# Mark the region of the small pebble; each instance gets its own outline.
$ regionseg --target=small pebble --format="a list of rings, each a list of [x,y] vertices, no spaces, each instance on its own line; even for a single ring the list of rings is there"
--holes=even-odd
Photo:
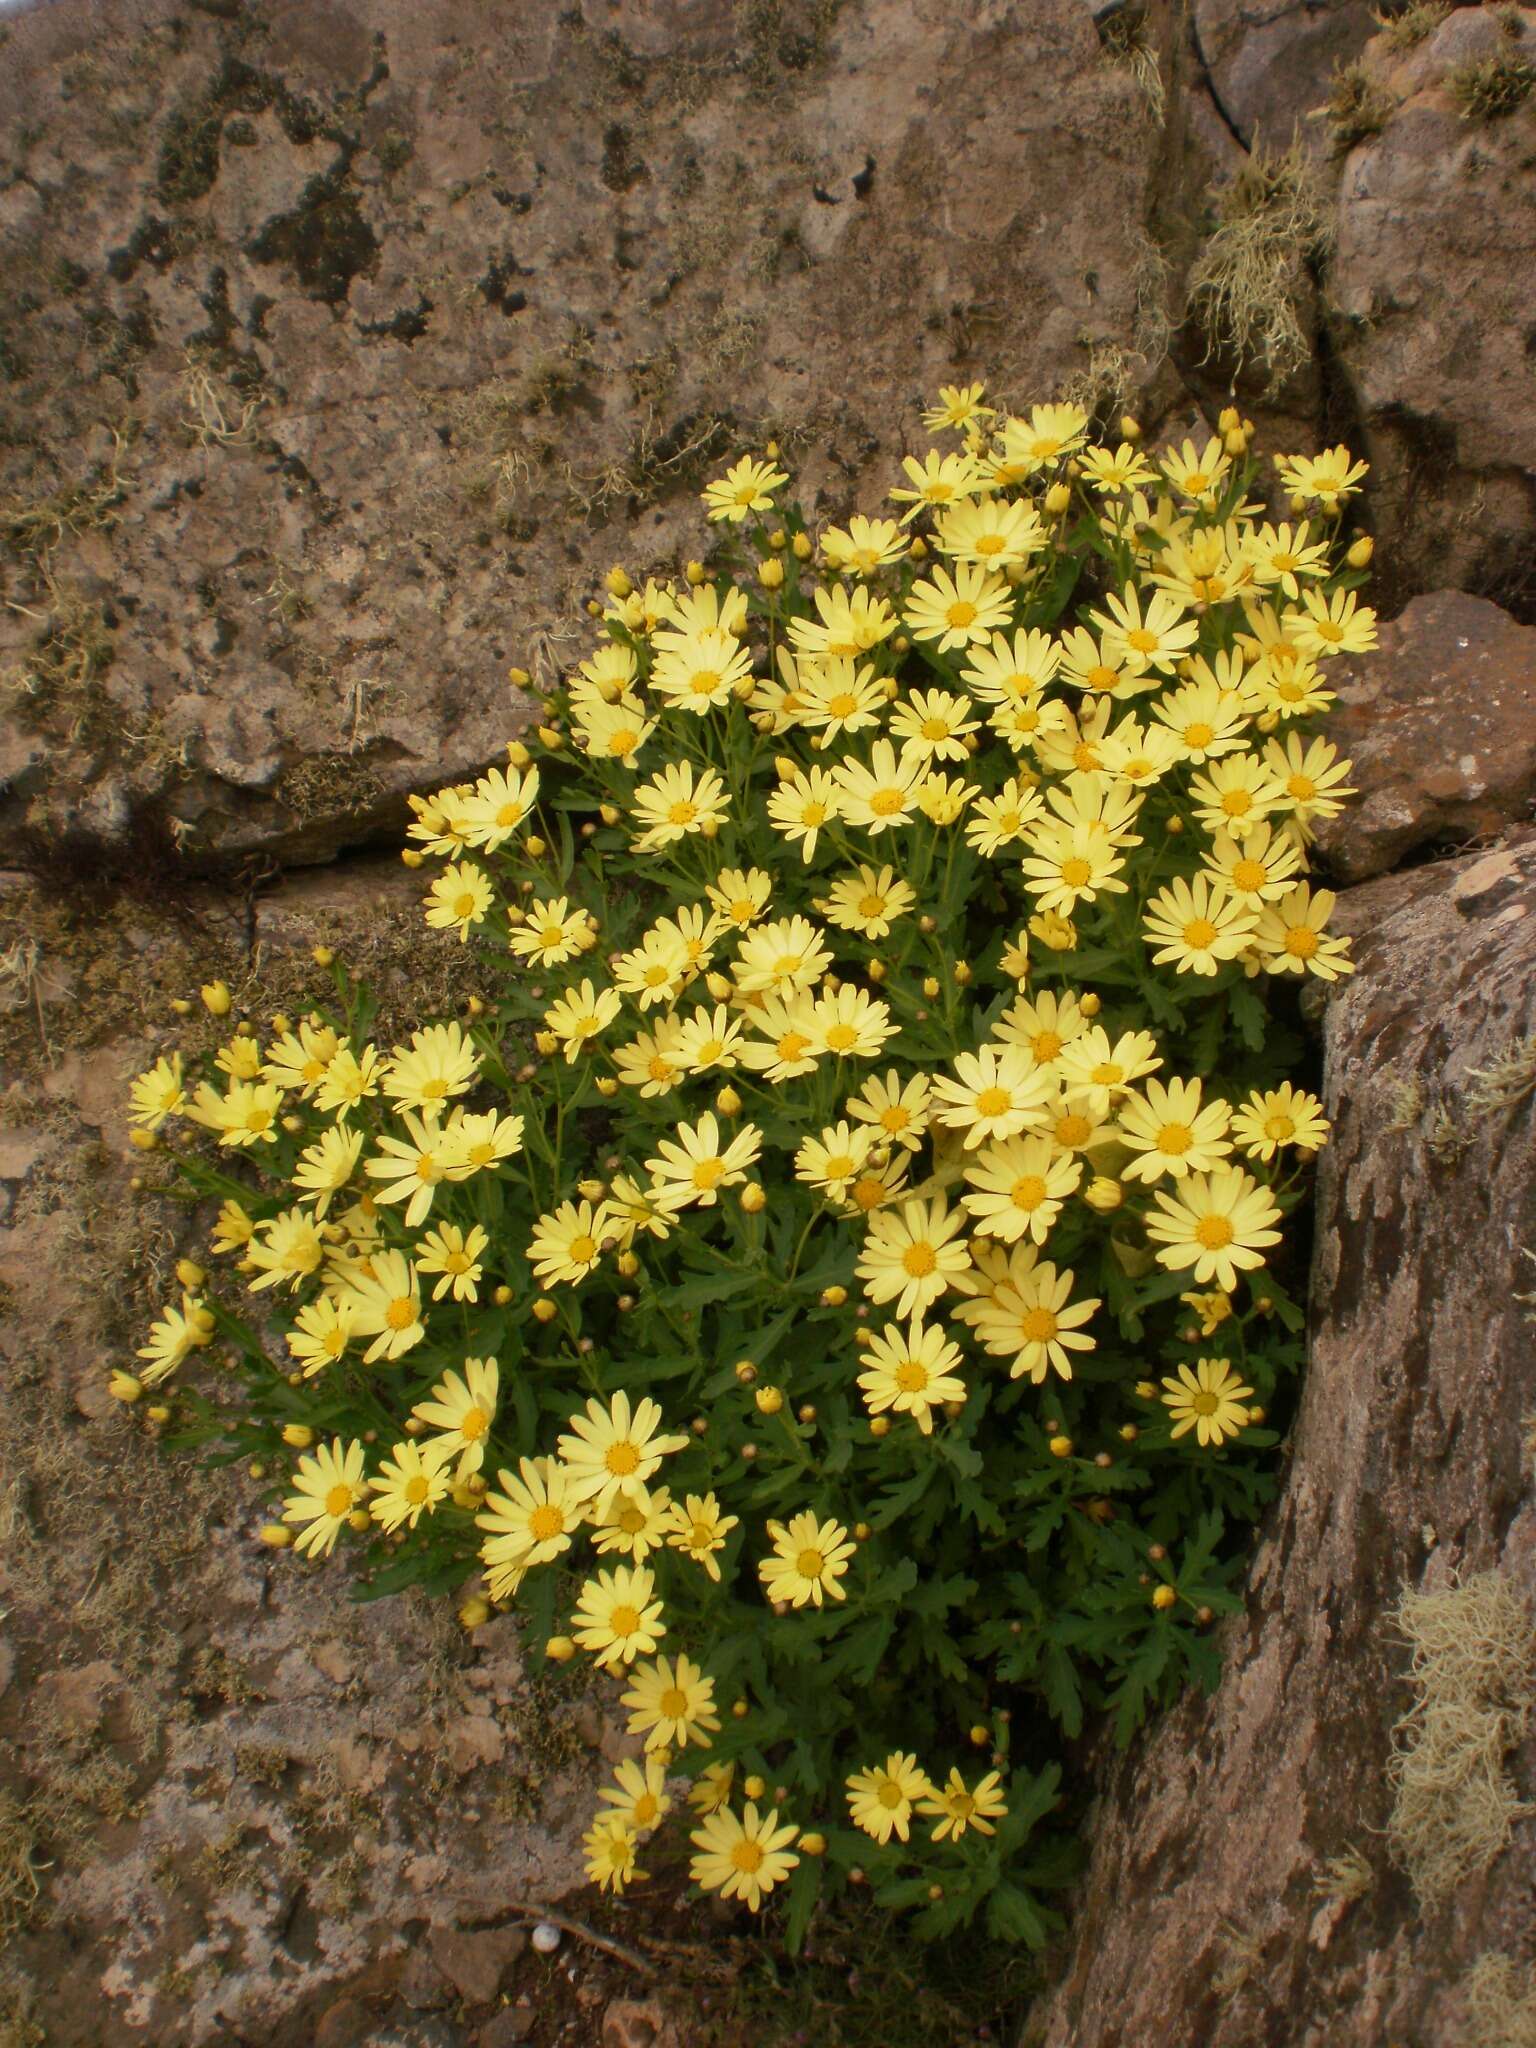
[[[557,1949],[561,1940],[561,1930],[550,1922],[540,1922],[535,1925],[531,1938],[534,1949],[541,1954],[549,1954]]]

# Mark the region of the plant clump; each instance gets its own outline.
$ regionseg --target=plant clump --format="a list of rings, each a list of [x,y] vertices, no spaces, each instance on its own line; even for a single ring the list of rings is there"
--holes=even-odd
[[[1217,225],[1190,274],[1187,302],[1208,337],[1208,353],[1223,352],[1237,372],[1250,363],[1262,367],[1273,390],[1311,358],[1313,346],[1300,316],[1313,266],[1324,257],[1331,242],[1331,223],[1312,163],[1299,143],[1277,158],[1256,150],[1224,196]]]
[[[209,1059],[168,1046],[131,1088],[135,1143],[172,1164],[183,1196],[217,1202],[208,1264],[182,1261],[178,1290],[112,1392],[184,1443],[257,1462],[272,1489],[263,1542],[309,1562],[347,1552],[375,1597],[417,1586],[453,1594],[466,1629],[513,1611],[549,1661],[609,1677],[644,1753],[617,1766],[586,1840],[590,1876],[616,1892],[640,1880],[654,1831],[689,1808],[693,1880],[751,1908],[786,1897],[792,1945],[820,1897],[859,1889],[938,1936],[974,1920],[994,1939],[1040,1944],[1077,1863],[1062,1747],[1101,1714],[1123,1739],[1190,1680],[1215,1682],[1214,1615],[1235,1608],[1245,1530],[1273,1489],[1274,1423],[1301,1359],[1299,1207],[1329,1122],[1297,1075],[1296,991],[1352,969],[1308,864],[1315,826],[1347,800],[1349,765],[1316,730],[1329,658],[1375,645],[1375,615],[1357,599],[1370,546],[1344,531],[1365,468],[1341,448],[1276,461],[1285,520],[1262,516],[1250,425],[1228,412],[1206,440],[1150,452],[1132,421],[1103,446],[1072,402],[1001,416],[978,385],[945,390],[924,422],[945,444],[908,460],[886,506],[813,531],[770,442],[706,485],[713,560],[640,585],[612,569],[593,645],[550,680],[539,729],[482,778],[417,799],[404,861],[429,875],[424,916],[479,964],[476,992],[389,1045],[339,931],[313,954],[324,996],[257,1027],[214,982],[202,1004],[234,1025]]]
[[[1487,1868],[1504,1846],[1513,1822],[1534,1809],[1520,1800],[1503,1760],[1523,1739],[1536,1686],[1536,1619],[1524,1594],[1504,1576],[1491,1570],[1436,1592],[1404,1594],[1397,1611],[1398,1624],[1410,1647],[1415,1700],[1397,1729],[1392,1768],[1394,1802],[1386,1830],[1393,1849],[1426,1907],[1443,1901],[1464,1879]]]
[[[1447,84],[1464,120],[1486,121],[1503,118],[1514,112],[1524,103],[1536,81],[1536,68],[1524,55],[1500,51],[1493,56],[1464,64],[1450,74]]]
[[[1391,95],[1376,82],[1362,63],[1356,62],[1338,69],[1330,82],[1330,92],[1323,111],[1328,121],[1334,156],[1343,156],[1359,144],[1382,132],[1391,116],[1395,103]]]

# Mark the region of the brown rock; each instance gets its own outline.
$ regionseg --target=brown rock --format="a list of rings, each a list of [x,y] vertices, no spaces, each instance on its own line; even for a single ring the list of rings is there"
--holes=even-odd
[[[317,2023],[314,2036],[314,2048],[363,2048],[376,2026],[375,2018],[367,2006],[358,1999],[344,1996],[327,2008]]]
[[[1403,592],[1455,583],[1527,609],[1533,596],[1532,544],[1536,531],[1536,388],[1528,345],[1536,324],[1536,93],[1499,119],[1468,119],[1449,84],[1465,66],[1489,61],[1536,62],[1536,8],[1459,9],[1405,58],[1396,58],[1382,37],[1370,45],[1363,61],[1389,119],[1346,156],[1339,189],[1335,251],[1325,279],[1337,364],[1363,428],[1363,451],[1373,463],[1372,511],[1383,544],[1381,574]]]
[[[1536,628],[1521,625],[1489,601],[1452,590],[1417,598],[1380,631],[1380,649],[1331,672],[1341,702],[1329,721],[1329,734],[1354,763],[1351,781],[1360,793],[1338,818],[1320,826],[1318,843],[1334,870],[1347,881],[1381,873],[1423,846],[1492,834],[1528,818],[1536,788]]]
[[[602,2048],[681,2048],[681,2035],[659,1999],[615,2000],[604,2011],[602,2025]]]
[[[1222,114],[1245,145],[1286,149],[1295,135],[1320,146],[1324,137],[1309,115],[1327,96],[1332,73],[1356,57],[1377,29],[1373,9],[1362,0],[1323,0],[1299,8],[1293,0],[1195,0],[1191,20],[1212,93]]]
[[[399,1981],[399,1996],[405,2004],[415,2011],[432,2011],[446,2007],[452,1996],[452,1987],[433,1956],[425,1948],[415,1947],[408,1956]]]
[[[435,1927],[430,1938],[431,1958],[464,2002],[473,2005],[490,2004],[497,1996],[504,1972],[526,1947],[526,1931],[517,1927],[471,1931]]]
[[[1529,1487],[1530,1332],[1512,1296],[1528,1292],[1536,1159],[1531,1063],[1509,1052],[1536,1039],[1536,840],[1521,847],[1417,870],[1415,893],[1359,936],[1360,969],[1327,1006],[1325,1092],[1336,1135],[1320,1162],[1311,1362],[1301,1395],[1286,1484],[1250,1570],[1245,1611],[1226,1628],[1226,1674],[1213,1697],[1187,1699],[1133,1755],[1107,1768],[1069,1952],[1030,2038],[1051,2048],[1136,2048],[1153,2041],[1183,2048],[1362,2048],[1469,2040],[1467,1998],[1480,1957],[1527,1954],[1536,1843],[1529,1821],[1430,1913],[1422,1910],[1386,1844],[1394,1731],[1410,1702],[1405,1645],[1391,1616],[1401,1594],[1489,1571],[1536,1595],[1536,1512]]]
[[[0,611],[0,666],[25,678],[0,739],[0,832],[12,845],[125,844],[157,834],[190,861],[259,849],[306,861],[398,828],[404,792],[480,772],[525,716],[506,679],[513,662],[546,679],[571,651],[568,606],[621,553],[635,569],[697,547],[698,484],[767,420],[805,455],[803,502],[841,507],[856,473],[893,474],[924,392],[980,366],[1027,398],[1085,370],[1094,347],[1132,350],[1141,219],[1156,130],[1129,67],[1106,60],[1082,0],[934,8],[882,0],[845,10],[665,3],[354,0],[325,8],[263,7],[257,50],[244,9],[61,0],[11,21],[0,88],[9,169],[0,198],[4,362],[18,366],[0,409],[0,492],[34,513]]]
[[[532,2007],[506,2007],[482,2026],[477,2037],[477,2048],[514,2048],[531,2037],[537,2016]]]

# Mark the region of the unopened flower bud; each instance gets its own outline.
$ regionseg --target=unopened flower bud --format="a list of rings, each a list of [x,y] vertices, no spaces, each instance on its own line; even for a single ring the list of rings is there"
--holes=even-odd
[[[315,1432],[309,1425],[293,1422],[284,1426],[282,1433],[283,1442],[293,1448],[303,1450],[308,1449],[315,1441]]]
[[[205,1008],[215,1017],[222,1017],[228,1014],[232,1006],[232,997],[227,984],[221,979],[201,986],[200,996]]]
[[[161,1141],[156,1133],[142,1128],[134,1128],[128,1133],[130,1145],[141,1152],[148,1152],[158,1149]]]
[[[872,1438],[881,1439],[888,1435],[891,1426],[889,1417],[882,1414],[871,1418],[869,1425],[869,1431]]]
[[[685,577],[690,586],[697,588],[706,581],[706,572],[702,563],[696,560],[690,560],[685,567]]]
[[[954,980],[957,986],[963,987],[968,985],[972,978],[972,968],[968,962],[962,960],[955,963],[952,970]]]
[[[1371,562],[1374,552],[1374,542],[1371,536],[1363,535],[1356,539],[1346,552],[1346,560],[1353,569],[1364,569]]]
[[[743,1793],[746,1798],[754,1801],[761,1799],[766,1789],[765,1781],[760,1775],[750,1774],[743,1780]]]
[[[1064,1458],[1071,1455],[1074,1447],[1073,1440],[1064,1434],[1051,1436],[1049,1443],[1049,1448],[1052,1455],[1058,1458]]]
[[[258,1532],[258,1540],[268,1547],[275,1549],[285,1549],[291,1546],[294,1540],[294,1531],[283,1523],[271,1522],[261,1526]]]
[[[554,1636],[547,1640],[545,1647],[545,1655],[549,1660],[559,1663],[570,1661],[575,1656],[576,1646],[573,1640],[567,1636]]]
[[[1070,486],[1064,482],[1057,482],[1048,489],[1044,498],[1044,509],[1048,516],[1055,518],[1066,512],[1070,505],[1072,495]]]
[[[1124,1200],[1124,1190],[1120,1182],[1111,1177],[1101,1175],[1095,1177],[1083,1192],[1083,1200],[1099,1213],[1109,1213],[1119,1208]]]
[[[722,1115],[733,1116],[738,1115],[743,1106],[742,1099],[734,1087],[728,1084],[719,1090],[715,1099],[715,1105]]]
[[[538,860],[542,858],[548,849],[546,841],[540,835],[530,835],[524,843],[526,853],[531,859]]]
[[[1175,1589],[1171,1586],[1164,1584],[1156,1587],[1151,1595],[1151,1604],[1155,1610],[1166,1611],[1176,1604],[1178,1596]]]
[[[539,1322],[547,1324],[556,1318],[558,1311],[556,1303],[545,1295],[535,1299],[531,1307],[532,1314]]]
[[[767,1193],[760,1182],[748,1182],[742,1187],[739,1198],[740,1207],[745,1214],[754,1215],[762,1212],[767,1204]]]
[[[775,1415],[783,1409],[784,1397],[781,1389],[771,1385],[757,1388],[754,1398],[759,1412],[767,1416]]]
[[[814,545],[809,536],[802,532],[794,536],[791,546],[796,559],[803,562],[809,560],[814,552]]]
[[[144,1390],[142,1383],[134,1374],[115,1369],[108,1378],[108,1390],[110,1397],[128,1406],[134,1404],[142,1397]]]
[[[825,1836],[818,1832],[813,1831],[800,1835],[797,1846],[803,1854],[813,1857],[820,1857],[825,1853],[827,1845]]]

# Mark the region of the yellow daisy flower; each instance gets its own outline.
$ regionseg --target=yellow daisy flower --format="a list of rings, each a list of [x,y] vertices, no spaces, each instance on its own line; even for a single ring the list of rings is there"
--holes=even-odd
[[[868,1298],[877,1305],[894,1300],[898,1317],[920,1316],[956,1284],[969,1267],[969,1253],[962,1236],[964,1217],[961,1211],[950,1212],[942,1196],[931,1200],[909,1199],[897,1210],[874,1212],[856,1269]]]
[[[955,1370],[962,1362],[960,1351],[940,1326],[926,1327],[915,1317],[903,1332],[898,1324],[889,1324],[876,1333],[861,1353],[865,1368],[857,1378],[870,1414],[890,1411],[911,1416],[924,1436],[932,1433],[934,1407],[966,1400],[967,1387]]]
[[[616,988],[606,987],[599,991],[590,980],[586,979],[562,996],[544,1013],[543,1024],[559,1040],[567,1064],[573,1064],[619,1014],[623,1000]]]
[[[816,899],[816,908],[836,926],[871,940],[889,935],[893,922],[909,912],[916,900],[915,891],[887,865],[877,870],[862,863],[852,875],[844,876],[832,883],[827,897]]]
[[[652,1190],[661,1207],[671,1212],[691,1205],[713,1207],[722,1190],[740,1184],[761,1151],[761,1134],[755,1125],[745,1124],[723,1146],[720,1127],[713,1112],[706,1112],[693,1124],[679,1124],[672,1139],[659,1141],[657,1154],[644,1163],[652,1179]]]
[[[572,907],[567,897],[561,896],[550,899],[533,899],[527,903],[523,921],[512,925],[508,934],[508,948],[515,956],[544,969],[564,964],[586,949],[592,926],[588,912]]]
[[[753,1911],[758,1910],[765,1895],[786,1878],[801,1859],[789,1846],[800,1832],[797,1827],[781,1820],[773,1810],[760,1815],[755,1804],[747,1803],[740,1817],[727,1809],[710,1814],[689,1837],[698,1850],[689,1863],[692,1881],[729,1899],[738,1897]]]
[[[582,1837],[586,1878],[604,1890],[622,1895],[628,1883],[644,1879],[647,1874],[637,1867],[637,1838],[620,1817],[605,1815],[595,1820]]]
[[[372,1337],[374,1341],[363,1354],[365,1363],[398,1358],[418,1344],[426,1334],[422,1319],[419,1281],[413,1264],[400,1250],[373,1253],[364,1266],[348,1274],[339,1292],[351,1315],[353,1332],[360,1337]]]
[[[1135,1156],[1121,1169],[1126,1179],[1150,1182],[1166,1175],[1179,1180],[1191,1172],[1206,1172],[1223,1164],[1232,1151],[1227,1136],[1231,1113],[1228,1104],[1219,1100],[1202,1104],[1202,1082],[1198,1079],[1171,1079],[1166,1083],[1149,1079],[1142,1094],[1124,1098],[1117,1112],[1118,1135]]]
[[[399,1111],[414,1110],[431,1114],[439,1114],[451,1098],[465,1093],[474,1083],[479,1071],[479,1058],[461,1026],[456,1022],[432,1025],[413,1034],[408,1047],[395,1047],[382,1075],[382,1091]]]
[[[460,1481],[483,1466],[488,1433],[496,1412],[499,1386],[498,1360],[491,1358],[466,1358],[463,1376],[451,1370],[433,1386],[427,1399],[414,1405],[411,1414],[442,1434],[437,1440],[448,1454],[459,1453],[457,1477]]]
[[[772,509],[774,495],[789,481],[788,475],[769,462],[743,455],[722,477],[709,482],[701,496],[711,521],[740,525],[753,514]]]
[[[604,1818],[618,1820],[638,1834],[643,1835],[655,1829],[672,1807],[665,1790],[666,1776],[665,1766],[653,1758],[643,1760],[624,1759],[616,1765],[614,1785],[599,1789],[598,1799],[613,1808],[614,1812]]]
[[[1232,1135],[1246,1155],[1265,1161],[1273,1160],[1278,1149],[1289,1145],[1306,1154],[1314,1153],[1329,1141],[1330,1126],[1317,1097],[1286,1082],[1269,1091],[1255,1091],[1233,1112]]]
[[[874,1140],[874,1133],[866,1126],[851,1126],[845,1120],[824,1129],[819,1136],[803,1138],[796,1152],[794,1166],[796,1179],[821,1191],[830,1199],[840,1201],[867,1162]]]
[[[884,1142],[916,1153],[930,1122],[930,1091],[928,1077],[920,1072],[904,1078],[896,1069],[889,1069],[884,1076],[867,1079],[858,1093],[849,1097],[844,1105],[848,1115],[860,1122],[869,1124]]]
[[[952,1062],[955,1075],[933,1077],[932,1086],[939,1122],[963,1132],[966,1149],[1003,1139],[1038,1126],[1041,1107],[1051,1092],[1050,1083],[1018,1045],[987,1045],[972,1053],[960,1053]]]
[[[914,1754],[894,1752],[880,1765],[850,1775],[846,1782],[847,1801],[854,1824],[883,1845],[894,1835],[901,1843],[908,1840],[915,1801],[932,1791],[928,1776],[918,1766]]]
[[[838,573],[871,577],[882,567],[900,560],[906,553],[908,542],[897,523],[888,519],[871,519],[862,515],[853,515],[846,528],[830,527],[824,530],[820,542],[821,556]]]
[[[930,450],[922,462],[914,457],[903,458],[902,468],[909,484],[892,488],[888,494],[893,502],[906,505],[907,509],[901,516],[901,524],[907,524],[925,509],[936,510],[978,494],[984,487],[984,478],[970,456]]]
[[[585,1410],[569,1417],[570,1434],[560,1436],[556,1447],[570,1478],[572,1497],[587,1506],[590,1514],[602,1516],[621,1491],[644,1491],[647,1483],[660,1468],[663,1458],[688,1447],[688,1436],[657,1434],[663,1413],[654,1399],[642,1398],[632,1411],[627,1392],[615,1392],[606,1408],[597,1398],[589,1398]]]
[[[1192,1269],[1195,1281],[1202,1286],[1213,1281],[1228,1294],[1236,1289],[1238,1271],[1262,1268],[1267,1249],[1280,1242],[1280,1212],[1268,1187],[1240,1169],[1228,1167],[1187,1176],[1172,1193],[1159,1189],[1154,1193],[1158,1211],[1145,1219],[1148,1238],[1162,1247],[1156,1255],[1161,1264],[1175,1270]]]
[[[964,762],[971,756],[965,740],[979,729],[971,699],[958,692],[939,689],[916,690],[893,704],[888,729],[902,747],[926,760]]]
[[[186,1104],[181,1054],[177,1053],[167,1057],[162,1057],[150,1068],[138,1075],[131,1084],[129,1095],[129,1119],[132,1124],[151,1131],[158,1130],[168,1116],[179,1113]]]
[[[741,995],[770,993],[787,996],[792,992],[814,989],[832,963],[833,956],[820,929],[803,915],[795,914],[755,926],[742,935],[734,964],[734,981]]]
[[[440,1275],[432,1297],[435,1302],[450,1294],[456,1302],[475,1303],[479,1298],[478,1283],[483,1274],[482,1257],[489,1245],[489,1236],[479,1224],[471,1226],[467,1233],[459,1226],[445,1222],[421,1236],[416,1247],[418,1273]]]
[[[628,1733],[644,1735],[647,1748],[686,1749],[691,1742],[707,1748],[721,1725],[714,1704],[714,1681],[681,1653],[674,1662],[665,1657],[636,1665],[630,1674],[630,1689],[621,1696],[620,1704],[629,1709]],[[728,1793],[730,1780],[728,1775],[724,1786]]]
[[[769,1520],[766,1531],[774,1547],[772,1555],[759,1562],[759,1575],[770,1601],[800,1607],[810,1603],[820,1607],[827,1596],[839,1601],[846,1598],[846,1589],[840,1584],[855,1546],[848,1540],[846,1528],[835,1520],[821,1521],[813,1510],[804,1510],[785,1524]]]
[[[987,1146],[966,1161],[964,1172],[970,1189],[960,1198],[982,1234],[1008,1244],[1028,1235],[1036,1245],[1044,1245],[1063,1205],[1079,1185],[1083,1170],[1080,1159],[1059,1149],[1048,1136],[1034,1134]]]
[[[854,984],[843,984],[832,994],[821,994],[811,1001],[807,1015],[807,1028],[811,1034],[813,1054],[825,1051],[839,1058],[876,1058],[899,1029],[892,1021],[889,1006]]]
[[[294,1475],[295,1492],[285,1499],[282,1521],[301,1530],[293,1545],[299,1553],[314,1556],[330,1555],[342,1529],[366,1498],[367,1487],[364,1475],[364,1447],[360,1441],[345,1442],[338,1437],[299,1458]]]
[[[655,851],[696,833],[712,836],[729,811],[729,799],[718,773],[708,767],[698,774],[688,762],[673,762],[634,790],[631,812],[644,828],[631,842],[637,852]]]
[[[285,1283],[293,1290],[321,1267],[325,1249],[315,1218],[302,1208],[296,1207],[279,1214],[262,1225],[248,1248],[248,1260],[257,1273],[247,1283],[252,1292]]]
[[[939,653],[988,641],[994,633],[1003,630],[1012,622],[1013,592],[1007,581],[974,562],[957,560],[951,569],[935,568],[930,577],[913,585],[907,596],[903,619],[916,639],[933,642]]]
[[[408,1439],[396,1444],[377,1475],[368,1482],[374,1495],[369,1512],[387,1532],[416,1527],[423,1513],[431,1513],[450,1490],[451,1481],[446,1467],[451,1459],[451,1448],[438,1442],[420,1446]]]
[[[1074,1272],[1040,1259],[1032,1245],[1020,1245],[1005,1258],[999,1253],[984,1256],[977,1261],[976,1294],[960,1303],[954,1314],[972,1328],[989,1354],[1010,1359],[1010,1378],[1028,1377],[1040,1385],[1052,1369],[1065,1379],[1072,1378],[1071,1351],[1095,1349],[1094,1340],[1081,1329],[1101,1304],[1100,1297],[1071,1301]]]
[[[1333,892],[1300,883],[1274,902],[1262,906],[1253,940],[1265,968],[1271,973],[1310,974],[1328,982],[1354,972],[1348,936],[1329,936],[1325,927],[1337,900]]]
[[[431,928],[457,929],[461,942],[467,942],[471,926],[482,923],[496,900],[494,890],[488,876],[473,862],[452,864],[434,879],[426,899],[425,922]]]
[[[729,1532],[739,1524],[739,1518],[722,1513],[714,1492],[703,1495],[689,1494],[684,1502],[671,1504],[671,1530],[666,1539],[668,1547],[679,1550],[703,1568],[712,1581],[719,1584],[721,1576],[717,1555],[724,1548]]]
[[[599,1668],[612,1671],[654,1653],[665,1632],[662,1603],[654,1598],[655,1581],[648,1567],[618,1567],[612,1572],[600,1571],[584,1584],[572,1617],[579,1625],[574,1632],[577,1645],[592,1652]]]
[[[928,772],[924,759],[907,749],[899,756],[889,740],[875,740],[867,763],[848,756],[839,762],[832,774],[839,794],[840,815],[848,824],[860,827],[872,836],[908,821],[918,802],[918,792]]]
[[[952,1768],[944,1785],[930,1789],[929,1794],[920,1800],[918,1811],[937,1821],[931,1832],[933,1841],[958,1840],[969,1828],[987,1836],[995,1833],[994,1822],[1007,1814],[998,1771],[990,1771],[968,1791],[957,1768]]]
[[[1224,962],[1238,958],[1254,939],[1258,916],[1201,872],[1191,880],[1178,878],[1151,897],[1142,927],[1155,964],[1174,963],[1178,971],[1213,977]]]
[[[1200,1447],[1219,1446],[1229,1437],[1237,1435],[1250,1420],[1243,1401],[1255,1391],[1234,1373],[1227,1359],[1200,1358],[1193,1370],[1186,1364],[1178,1367],[1176,1376],[1162,1378],[1162,1400],[1170,1412],[1173,1440],[1194,1429]]]
[[[568,1551],[583,1514],[566,1469],[553,1458],[520,1458],[518,1476],[503,1468],[497,1474],[498,1491],[487,1492],[475,1525],[488,1533],[478,1555],[491,1570],[493,1597],[501,1597],[492,1575],[510,1568],[519,1572],[551,1561]]]
[[[600,1202],[595,1206],[584,1199],[577,1204],[567,1200],[552,1212],[540,1216],[527,1253],[540,1286],[547,1289],[558,1283],[577,1285],[591,1274],[601,1259],[604,1239],[611,1233],[608,1207]]]
[[[355,1332],[355,1310],[349,1301],[327,1292],[297,1310],[295,1327],[285,1337],[286,1348],[300,1367],[304,1378],[311,1378],[340,1359]]]

